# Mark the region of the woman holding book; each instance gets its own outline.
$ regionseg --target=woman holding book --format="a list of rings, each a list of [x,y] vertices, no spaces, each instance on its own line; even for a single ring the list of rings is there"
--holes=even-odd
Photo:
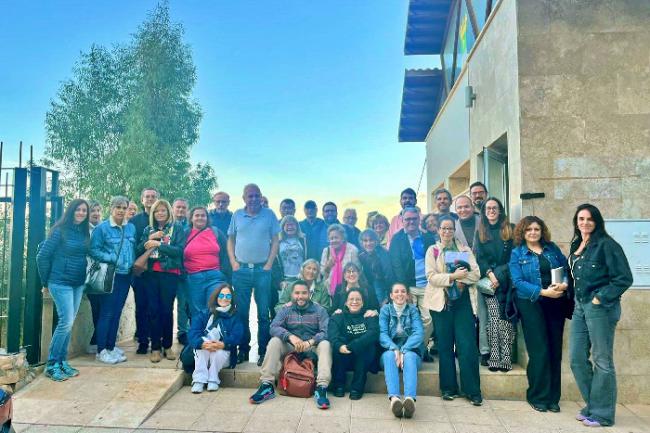
[[[562,343],[565,319],[570,318],[573,310],[573,295],[567,283],[567,261],[557,245],[552,242],[549,230],[544,222],[536,216],[526,216],[515,227],[514,242],[516,246],[512,252],[509,265],[514,294],[514,303],[521,319],[529,360],[527,368],[528,387],[527,400],[533,409],[542,412],[560,412]]]
[[[428,284],[425,290],[424,304],[432,313],[439,354],[439,372],[441,393],[444,400],[453,400],[462,392],[473,405],[478,406],[482,405],[482,397],[480,387],[478,349],[475,342],[476,284],[480,276],[479,267],[470,248],[462,245],[454,237],[456,221],[450,216],[440,216],[439,221],[439,241],[427,250],[425,258],[425,267]],[[454,346],[458,355],[461,382],[460,390],[456,377],[456,362],[454,354]]]

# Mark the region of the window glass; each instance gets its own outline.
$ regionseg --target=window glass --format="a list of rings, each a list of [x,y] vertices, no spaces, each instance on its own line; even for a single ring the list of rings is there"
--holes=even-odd
[[[447,32],[445,38],[445,42],[443,56],[445,78],[450,89],[453,86],[455,79],[453,75],[454,71],[453,65],[455,49],[456,49],[456,34],[458,13],[457,2],[454,3],[453,11],[449,20]]]
[[[483,27],[486,21],[486,11],[488,0],[472,0],[471,2],[474,10],[477,21],[479,33]]]
[[[461,6],[460,20],[458,27],[458,40],[456,70],[454,75],[456,78],[459,74],[475,41],[475,38],[471,24],[466,2],[463,0]]]

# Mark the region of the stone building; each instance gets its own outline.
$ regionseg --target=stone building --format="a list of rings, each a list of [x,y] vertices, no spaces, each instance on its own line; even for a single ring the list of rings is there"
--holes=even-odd
[[[400,142],[426,142],[428,209],[433,208],[432,191],[443,185],[456,195],[466,191],[472,181],[483,180],[491,194],[503,199],[514,223],[525,215],[536,214],[548,223],[555,241],[566,250],[572,235],[571,220],[576,206],[587,201],[599,207],[607,220],[614,220],[607,227],[616,228],[635,273],[635,285],[623,296],[623,314],[617,330],[615,355],[619,378],[620,401],[650,403],[650,287],[650,246],[648,242],[650,202],[643,194],[650,189],[650,1],[643,0],[410,0],[406,33],[405,55],[440,55],[442,69],[406,70],[399,135]],[[564,384],[566,396],[579,397],[568,364],[568,351],[565,346]],[[520,363],[526,363],[523,341],[520,337]],[[529,193],[543,193],[543,197],[531,199]]]

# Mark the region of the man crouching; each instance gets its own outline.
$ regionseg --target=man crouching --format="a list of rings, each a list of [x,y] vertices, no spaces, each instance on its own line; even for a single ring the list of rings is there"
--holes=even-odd
[[[275,397],[274,382],[281,367],[284,356],[293,351],[301,353],[313,351],[318,356],[316,386],[314,397],[318,408],[323,409],[328,409],[330,405],[327,395],[327,388],[331,379],[332,356],[330,343],[326,340],[329,318],[325,309],[310,300],[308,284],[302,280],[298,280],[293,283],[291,292],[292,300],[291,304],[285,306],[278,312],[271,325],[270,329],[271,339],[267,347],[266,355],[261,368],[260,387],[248,400],[253,404],[258,404]]]

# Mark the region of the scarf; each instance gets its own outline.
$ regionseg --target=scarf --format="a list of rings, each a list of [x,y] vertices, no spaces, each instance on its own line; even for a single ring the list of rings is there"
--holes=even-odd
[[[333,296],[335,292],[337,286],[342,283],[343,279],[343,267],[342,263],[346,251],[347,243],[344,243],[339,252],[337,253],[334,249],[330,247],[330,256],[334,255],[335,261],[334,266],[331,271],[330,278],[330,283],[329,292],[330,296]]]
[[[224,307],[222,307],[220,306],[215,308],[215,311],[222,312],[220,313],[225,313],[229,312],[232,306],[232,304],[228,305]]]

